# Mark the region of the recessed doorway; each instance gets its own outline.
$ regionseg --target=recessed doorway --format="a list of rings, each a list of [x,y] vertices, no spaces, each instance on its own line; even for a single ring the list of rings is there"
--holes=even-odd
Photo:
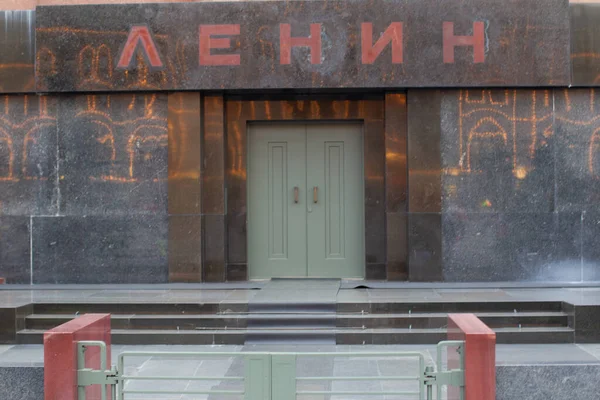
[[[255,279],[278,277],[308,277],[363,278],[365,265],[364,246],[363,128],[361,124],[345,123],[294,124],[290,123],[255,123],[248,126],[249,151],[248,156],[248,255],[250,278]]]

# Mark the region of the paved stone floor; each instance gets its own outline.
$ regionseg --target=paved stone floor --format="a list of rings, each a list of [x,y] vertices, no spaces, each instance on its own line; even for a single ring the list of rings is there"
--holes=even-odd
[[[489,288],[479,289],[414,289],[407,288],[399,289],[340,289],[337,295],[337,301],[342,303],[375,302],[464,302],[503,301],[509,302],[522,301],[564,301],[577,305],[600,305],[600,287],[596,288],[522,288],[500,289]],[[150,302],[157,303],[203,302],[233,303],[248,302],[261,291],[253,289],[139,289],[135,290],[119,289],[91,289],[88,285],[86,289],[29,289],[15,290],[0,288],[0,307],[11,307],[34,303],[48,302],[65,303],[87,302],[92,303]]]
[[[172,345],[132,346],[114,345],[112,349],[113,364],[117,362],[118,355],[125,351],[150,352],[205,352],[209,353],[226,352],[333,352],[341,354],[335,357],[311,356],[299,356],[297,362],[297,373],[299,377],[330,376],[368,376],[379,377],[393,375],[412,375],[418,372],[418,362],[416,358],[402,358],[394,356],[394,352],[418,352],[423,354],[426,365],[433,365],[436,355],[436,347],[415,345],[359,346],[254,345],[250,346],[176,346]],[[172,356],[126,356],[125,361],[125,371],[126,375],[143,376],[165,375],[170,376],[203,376],[216,378],[204,381],[130,381],[125,388],[132,390],[168,390],[197,391],[213,389],[224,390],[241,390],[242,382],[220,380],[224,376],[243,376],[244,366],[242,357],[209,355],[201,357]],[[561,344],[557,345],[497,345],[497,366],[523,366],[564,365],[570,367],[576,365],[589,366],[600,366],[600,344]],[[341,381],[301,381],[297,390],[388,391],[409,391],[418,390],[417,382],[397,382],[372,380],[359,382]],[[12,346],[0,346],[0,366],[41,366],[43,362],[43,347],[39,345],[16,345]],[[132,400],[152,399],[177,400],[208,399],[212,400],[241,399],[241,396],[175,395],[152,395],[130,394],[125,397]],[[342,400],[366,399],[371,400],[400,400],[417,399],[417,396],[335,396],[311,395],[297,398],[315,400],[319,399]],[[349,352],[385,352],[388,357],[360,357],[344,356]]]

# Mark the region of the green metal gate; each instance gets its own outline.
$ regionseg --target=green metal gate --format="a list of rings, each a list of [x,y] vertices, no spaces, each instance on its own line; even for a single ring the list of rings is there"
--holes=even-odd
[[[415,400],[433,400],[434,385],[437,390],[437,400],[441,399],[442,386],[447,385],[459,387],[462,400],[464,396],[464,341],[446,341],[438,343],[436,367],[426,366],[424,355],[419,352],[147,352],[127,351],[120,354],[117,365],[107,369],[106,346],[102,341],[80,341],[77,346],[78,364],[78,400],[85,400],[85,387],[92,385],[101,385],[101,400],[108,400],[107,392],[112,400],[127,400],[127,394],[168,395],[185,394],[243,396],[244,400],[295,400],[298,396],[319,395],[328,398],[332,396],[386,396],[390,399],[400,395],[402,399],[411,398]],[[198,359],[220,357],[243,357],[245,366],[243,376],[180,376],[158,375],[148,376],[126,375],[125,370],[126,359],[131,357],[150,357],[158,359],[172,357]],[[319,358],[348,357],[356,358],[403,359],[417,361],[413,375],[359,376],[298,376],[296,369],[297,358],[306,356]],[[297,386],[306,381],[348,381],[410,381],[418,383],[418,390],[411,391],[335,390],[303,390]],[[232,390],[209,389],[205,390],[177,390],[127,389],[127,383],[133,381],[238,381],[243,384],[240,389]],[[90,347],[100,347],[101,365],[99,371],[85,367],[85,350]],[[457,349],[459,368],[450,370],[443,370],[443,351],[450,347]]]

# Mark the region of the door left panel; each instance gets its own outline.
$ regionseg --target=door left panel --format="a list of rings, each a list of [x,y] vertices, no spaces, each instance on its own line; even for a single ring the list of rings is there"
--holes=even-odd
[[[306,208],[304,192],[306,185],[306,172],[305,168],[306,150],[306,130],[304,126],[268,124],[270,125],[251,125],[249,129],[248,202],[248,254],[250,278],[293,277],[306,276]]]

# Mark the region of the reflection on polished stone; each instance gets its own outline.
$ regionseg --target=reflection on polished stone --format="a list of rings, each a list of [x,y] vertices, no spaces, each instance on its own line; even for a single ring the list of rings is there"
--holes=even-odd
[[[408,176],[407,165],[407,111],[406,94],[402,93],[387,93],[385,97],[385,146],[386,174],[385,180],[386,184],[386,212],[407,212],[407,180]]]
[[[55,215],[64,204],[60,195],[63,184],[57,178],[58,164],[57,106],[58,96],[7,95],[3,97],[3,105],[0,109],[0,215]]]
[[[0,79],[0,93],[25,93],[35,91],[35,61],[36,57],[35,50],[35,25],[36,14],[34,10],[13,10],[9,11],[0,11],[0,32],[5,32],[0,37]],[[45,49],[41,48],[37,54],[38,62],[49,62]]]
[[[201,156],[200,95],[196,93],[189,93],[178,92],[168,94],[168,191],[168,204],[169,214],[201,214],[201,209],[200,176],[201,166]]]
[[[167,112],[167,94],[145,93],[141,94],[81,95],[60,96],[59,111],[60,147],[66,158],[61,166],[66,189],[62,195],[66,198],[66,215],[92,215],[167,214],[168,151]]]
[[[203,214],[214,214],[221,215],[225,213],[225,150],[224,111],[223,96],[217,95],[204,96],[204,106],[203,167],[202,171],[203,193]]]
[[[571,28],[571,51],[572,73],[572,85],[577,86],[597,86],[600,78],[600,67],[597,60],[600,56],[600,43],[597,41],[600,34],[600,5],[592,3],[588,4],[575,4],[571,3],[569,7],[570,8]]]
[[[558,89],[554,91],[555,100],[556,148],[556,162],[557,166],[556,187],[556,201],[558,210],[593,211],[597,209],[597,205],[600,198],[600,132],[600,91],[593,89]]]
[[[441,212],[441,161],[440,152],[441,130],[441,103],[442,93],[438,90],[421,90],[408,92],[408,139],[409,207],[409,212]]]
[[[554,105],[552,90],[515,90],[497,89],[493,90],[469,89],[444,92],[442,103],[442,154],[444,174],[443,179],[443,210],[451,212],[550,211],[554,210],[554,136],[553,115]]]

